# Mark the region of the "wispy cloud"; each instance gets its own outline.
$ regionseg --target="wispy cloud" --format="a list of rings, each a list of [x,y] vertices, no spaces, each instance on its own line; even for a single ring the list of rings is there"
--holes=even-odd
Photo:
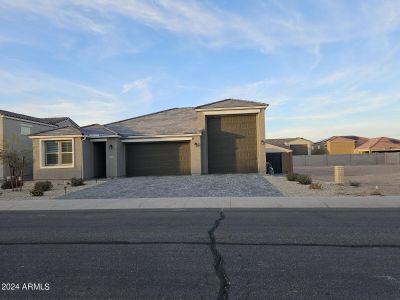
[[[136,93],[136,97],[142,102],[149,102],[152,98],[152,94],[150,86],[150,84],[152,81],[152,77],[148,77],[141,79],[137,79],[129,83],[124,84],[122,87],[122,93],[134,92]]]

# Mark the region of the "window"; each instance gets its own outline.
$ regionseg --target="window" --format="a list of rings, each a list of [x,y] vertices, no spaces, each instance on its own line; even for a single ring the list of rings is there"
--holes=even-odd
[[[25,125],[21,124],[21,129],[20,131],[21,135],[30,135],[31,133],[31,127],[29,125]]]
[[[73,150],[72,141],[44,141],[45,159],[45,166],[54,166],[73,165]]]

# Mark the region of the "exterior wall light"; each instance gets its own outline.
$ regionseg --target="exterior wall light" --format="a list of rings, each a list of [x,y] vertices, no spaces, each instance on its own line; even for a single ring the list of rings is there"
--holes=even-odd
[[[112,151],[113,149],[113,145],[111,143],[109,146],[109,150]]]
[[[200,147],[201,144],[197,142],[196,142],[193,144],[197,147]]]

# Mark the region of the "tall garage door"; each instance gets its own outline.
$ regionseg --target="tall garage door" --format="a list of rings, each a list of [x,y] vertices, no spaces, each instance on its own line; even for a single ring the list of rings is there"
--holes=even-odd
[[[235,115],[231,116],[207,116],[208,154],[208,167],[209,173],[252,173],[258,171],[257,154],[257,136],[256,115]]]
[[[190,146],[189,142],[163,142],[161,143],[138,143],[126,144],[126,152],[127,176],[150,176],[173,175],[190,175]]]

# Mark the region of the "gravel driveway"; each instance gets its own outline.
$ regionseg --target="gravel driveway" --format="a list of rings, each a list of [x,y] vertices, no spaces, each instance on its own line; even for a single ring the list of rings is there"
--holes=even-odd
[[[153,198],[176,197],[244,197],[267,196],[283,196],[278,190],[261,176],[256,174],[226,174],[222,175],[181,176],[143,177],[134,177],[108,180],[107,182],[75,192],[73,192],[59,198],[60,199],[94,199],[117,198]]]

